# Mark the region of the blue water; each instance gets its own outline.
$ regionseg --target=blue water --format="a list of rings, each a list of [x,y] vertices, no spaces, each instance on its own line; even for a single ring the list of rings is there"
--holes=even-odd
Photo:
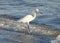
[[[20,17],[21,18],[29,14],[31,14],[32,10],[36,8],[39,8],[41,13],[38,13],[36,18],[33,22],[32,20],[33,23],[42,24],[43,23],[44,24],[53,26],[59,29],[60,29],[60,0],[0,0],[0,15],[5,15],[12,16],[14,18],[18,18],[17,21]],[[43,41],[42,43],[44,43]],[[16,43],[17,43],[17,42],[16,41]]]
[[[38,13],[36,19],[32,22],[39,24],[43,23],[44,24],[55,26],[56,28],[60,28],[59,25],[60,27],[60,0],[0,0],[0,15],[7,15],[12,16],[16,18],[21,18],[29,14],[31,14],[32,10],[36,8],[39,8],[41,13]]]

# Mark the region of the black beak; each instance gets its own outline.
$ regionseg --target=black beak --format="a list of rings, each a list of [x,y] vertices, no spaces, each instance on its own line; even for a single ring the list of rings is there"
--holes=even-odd
[[[38,13],[43,14],[43,12],[41,11]]]

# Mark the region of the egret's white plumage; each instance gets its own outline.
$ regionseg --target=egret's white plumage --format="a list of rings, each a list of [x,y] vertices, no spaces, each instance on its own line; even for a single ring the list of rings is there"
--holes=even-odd
[[[30,22],[36,18],[36,13],[39,12],[39,9],[35,8],[37,9],[33,10],[32,15],[28,15],[17,21],[20,22],[25,23],[29,23]]]
[[[28,15],[26,16],[18,21],[18,22],[27,23],[35,19],[34,18],[34,17],[30,15]]]
[[[18,20],[18,22],[22,22],[22,23],[28,23],[28,25],[29,25],[29,22],[33,21],[36,18],[36,13],[38,13],[39,12],[39,9],[37,8],[35,10],[32,11],[32,15],[28,15],[22,18],[22,19]],[[29,26],[28,27],[29,27]]]

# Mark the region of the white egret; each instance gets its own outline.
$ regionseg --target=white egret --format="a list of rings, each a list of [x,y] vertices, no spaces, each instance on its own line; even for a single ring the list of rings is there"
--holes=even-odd
[[[21,19],[16,22],[18,22],[27,23],[28,25],[29,32],[30,32],[29,25],[29,23],[35,19],[36,18],[36,14],[40,11],[39,10],[37,7],[36,9],[32,11],[32,15],[28,15]]]

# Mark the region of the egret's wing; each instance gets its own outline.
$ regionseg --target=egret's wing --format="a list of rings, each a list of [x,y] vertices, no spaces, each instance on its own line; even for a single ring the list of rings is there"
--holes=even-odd
[[[28,15],[23,18],[19,20],[18,21],[18,22],[22,22],[25,23],[30,21],[34,18],[33,17],[32,15]]]

